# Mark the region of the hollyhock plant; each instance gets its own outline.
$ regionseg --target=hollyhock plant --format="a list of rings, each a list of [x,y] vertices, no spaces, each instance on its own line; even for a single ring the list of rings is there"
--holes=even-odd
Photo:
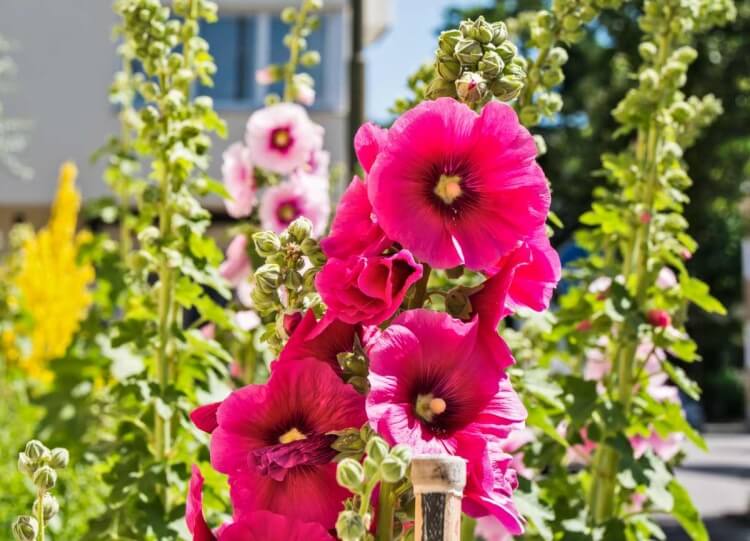
[[[250,276],[252,269],[251,263],[248,256],[248,241],[245,235],[240,234],[234,237],[227,248],[225,260],[219,267],[219,273],[234,287],[236,287]]]
[[[249,149],[241,143],[234,143],[223,153],[222,174],[224,183],[230,196],[225,202],[226,209],[230,216],[237,218],[249,216],[257,203],[257,185],[254,177],[253,166]]]
[[[339,259],[330,259],[324,266],[316,278],[316,287],[328,308],[325,319],[337,319],[350,324],[362,323],[368,325],[378,325],[394,314],[402,302],[409,288],[422,277],[422,266],[416,263],[412,255],[406,249],[399,252],[389,257],[353,257],[345,260]]]
[[[259,110],[252,114],[248,121],[245,141],[254,162],[257,166],[282,175],[290,174],[296,169],[304,166],[312,152],[321,149],[323,141],[323,129],[311,121],[305,109],[299,105],[291,103],[279,103]]]
[[[512,108],[500,102],[489,102],[479,115],[463,104],[447,97],[422,103],[396,120],[370,169],[367,179],[369,197],[380,225],[389,237],[411,251],[418,258],[436,268],[449,268],[464,264],[472,270],[488,269],[522,242],[530,239],[545,224],[550,202],[550,194],[545,176],[535,160],[536,148],[533,138],[520,124]]]
[[[296,218],[303,216],[309,219],[313,225],[313,232],[315,236],[320,236],[325,230],[330,210],[330,203],[326,184],[318,179],[307,177],[302,179],[296,178],[268,188],[265,192],[260,205],[259,212],[261,226],[265,229],[279,233],[285,230]]]
[[[329,434],[333,431],[361,426],[365,419],[364,398],[342,381],[330,367],[313,359],[304,359],[277,364],[267,385],[249,385],[234,392],[216,408],[216,427],[211,433],[211,462],[215,469],[229,476],[235,517],[240,520],[258,510],[266,510],[311,522],[318,522],[331,529],[347,492],[335,484],[335,464],[331,461],[337,453],[330,447],[336,437]],[[210,419],[210,408],[206,414],[200,417]],[[211,421],[203,425],[212,427]]]

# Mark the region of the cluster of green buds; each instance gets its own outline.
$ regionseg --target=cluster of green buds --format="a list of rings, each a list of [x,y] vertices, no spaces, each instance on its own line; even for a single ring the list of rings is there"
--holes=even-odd
[[[518,53],[517,47],[509,38],[507,26],[502,22],[489,23],[481,16],[474,20],[466,20],[461,22],[459,29],[448,30],[441,33],[436,53],[435,76],[425,91],[426,97],[431,99],[444,96],[456,98],[474,108],[480,107],[494,97],[503,101],[510,101],[518,95],[523,87],[526,77],[526,62]]]
[[[670,33],[676,36],[686,36],[698,32],[702,32],[714,27],[723,25],[735,19],[737,12],[736,4],[731,0],[699,0],[692,2],[686,2],[679,0],[647,0],[644,4],[643,16],[639,20],[639,26],[644,32],[656,35],[661,35]]]
[[[408,484],[406,477],[411,460],[411,452],[407,446],[400,444],[390,448],[382,438],[367,431],[368,439],[364,448],[365,456],[363,462],[351,456],[342,459],[337,466],[337,482],[355,495],[345,502],[345,508],[339,515],[336,525],[337,536],[343,541],[371,540],[373,536],[369,533],[372,521],[371,501],[374,490],[380,483],[382,493],[384,484],[401,486],[396,491],[403,494]]]
[[[357,337],[355,335],[355,343],[352,351],[342,352],[337,355],[337,360],[342,371],[342,376],[345,381],[350,384],[359,392],[363,394],[367,393],[369,389],[369,385],[367,377],[369,373],[369,361]]]
[[[320,64],[321,56],[317,50],[308,50],[307,37],[320,27],[319,13],[322,8],[322,0],[304,0],[300,8],[288,7],[281,12],[281,21],[290,26],[290,30],[283,40],[284,45],[290,51],[289,60],[284,64],[272,64],[259,71],[256,77],[259,83],[267,85],[284,81],[284,95],[270,94],[266,97],[266,104],[270,105],[282,101],[297,101],[309,106],[314,94],[314,79],[307,73],[303,72],[297,73],[299,64],[304,68],[310,68]]]
[[[49,492],[57,483],[57,471],[66,468],[69,463],[69,453],[65,448],[59,448],[49,449],[37,440],[32,440],[27,443],[23,452],[19,453],[18,462],[18,469],[31,480],[36,488],[37,496],[33,505],[33,516],[19,516],[14,522],[12,526],[13,535],[17,541],[44,541],[45,524],[59,512],[59,504],[54,496]]]
[[[309,308],[316,309],[320,307],[320,298],[315,289],[315,277],[326,260],[318,241],[312,237],[312,224],[306,217],[299,217],[291,223],[285,231],[278,235],[270,231],[257,232],[252,237],[257,253],[267,261],[254,272],[254,286],[251,296],[256,311],[263,317],[273,319],[267,326],[263,337],[275,351],[279,351],[288,337],[286,326],[287,316],[298,313]]]

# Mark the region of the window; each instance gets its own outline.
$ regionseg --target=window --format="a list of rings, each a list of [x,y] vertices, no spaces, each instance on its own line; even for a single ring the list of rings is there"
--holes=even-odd
[[[258,85],[255,81],[256,70],[269,64],[285,62],[289,51],[283,45],[283,38],[289,28],[279,20],[278,14],[263,14],[249,15],[229,15],[221,17],[217,23],[203,25],[202,34],[208,42],[217,66],[213,87],[201,87],[200,92],[213,98],[217,108],[255,108],[261,106],[266,93],[281,93],[282,84],[278,83],[267,87]],[[314,78],[317,97],[313,110],[339,110],[343,108],[343,93],[342,89],[344,62],[341,13],[327,13],[322,15],[320,28],[308,38],[308,47],[320,51],[324,61],[317,67],[303,69]]]

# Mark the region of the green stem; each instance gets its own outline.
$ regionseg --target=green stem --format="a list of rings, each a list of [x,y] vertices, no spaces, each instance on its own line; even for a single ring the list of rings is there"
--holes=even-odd
[[[380,487],[376,535],[376,541],[392,541],[393,537],[393,525],[395,506],[395,502],[394,487],[392,483],[381,482]]]
[[[296,72],[299,61],[300,53],[300,44],[301,34],[306,22],[308,11],[307,3],[304,2],[290,31],[290,41],[289,46],[290,54],[289,59],[284,68],[284,80],[283,101],[288,102],[292,102],[295,100],[294,83],[293,79]]]
[[[475,541],[475,532],[477,520],[467,515],[463,515],[462,519],[461,532],[460,537],[461,541]]]
[[[427,264],[423,262],[423,274],[422,276],[415,286],[415,291],[410,303],[409,304],[409,309],[421,308],[423,307],[427,294],[428,285],[431,272],[431,267]]]
[[[38,531],[37,541],[45,541],[45,526],[43,504],[43,500],[45,492],[43,489],[39,489],[37,493],[37,519],[39,528]]]

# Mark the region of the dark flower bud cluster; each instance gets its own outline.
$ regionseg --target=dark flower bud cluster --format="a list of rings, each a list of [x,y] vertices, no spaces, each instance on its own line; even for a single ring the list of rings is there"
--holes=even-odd
[[[481,16],[474,20],[466,20],[461,23],[459,28],[445,31],[440,35],[435,63],[435,75],[425,91],[426,98],[453,97],[475,108],[479,107],[494,97],[502,101],[510,101],[517,96],[523,87],[526,77],[526,62],[518,53],[517,47],[509,38],[507,26],[502,22],[489,23]]]

